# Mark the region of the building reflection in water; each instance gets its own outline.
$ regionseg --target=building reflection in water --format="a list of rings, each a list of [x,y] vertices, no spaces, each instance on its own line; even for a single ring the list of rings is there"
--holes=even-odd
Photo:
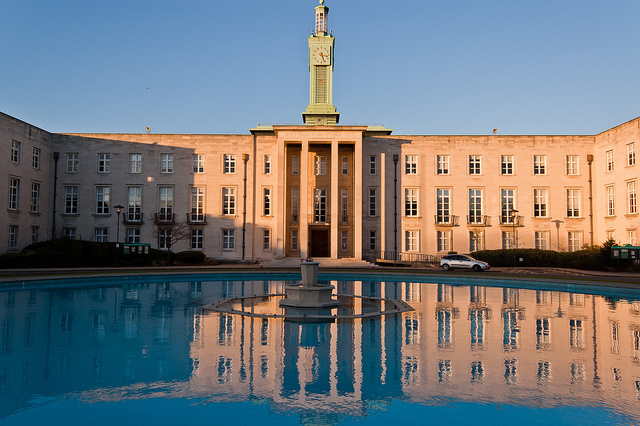
[[[300,323],[271,318],[203,312],[202,305],[224,297],[263,296],[252,308],[257,312],[275,312],[278,301],[266,295],[281,293],[286,281],[254,281],[227,281],[145,282],[98,287],[39,290],[8,290],[0,294],[0,417],[25,409],[35,397],[81,394],[90,400],[113,401],[157,396],[200,398],[205,401],[222,402],[260,398],[270,402],[274,412],[299,411],[305,417],[365,416],[371,408],[397,399],[424,404],[452,400],[481,403],[529,405],[533,407],[574,406],[606,407],[633,417],[640,411],[640,302],[636,296],[614,297],[543,290],[404,282],[334,281],[342,315],[381,310],[381,297],[405,299],[415,310],[401,315],[318,323]]]

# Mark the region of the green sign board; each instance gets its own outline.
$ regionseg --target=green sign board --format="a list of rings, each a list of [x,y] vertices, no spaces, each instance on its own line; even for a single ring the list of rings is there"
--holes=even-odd
[[[123,254],[127,255],[130,254],[136,255],[149,254],[150,244],[144,243],[124,243],[123,246]]]
[[[633,246],[629,244],[624,246],[611,246],[611,255],[612,259],[636,260],[640,259],[640,246]]]

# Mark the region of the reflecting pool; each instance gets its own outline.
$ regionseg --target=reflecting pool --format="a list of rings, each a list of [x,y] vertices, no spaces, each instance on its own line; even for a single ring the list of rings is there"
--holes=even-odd
[[[282,294],[285,285],[298,281],[300,275],[189,275],[18,283],[0,290],[0,424],[181,424],[203,422],[246,424],[385,424],[392,422],[475,424],[637,424],[640,420],[640,291],[580,287],[558,284],[433,277],[381,277],[321,275],[320,281],[334,285],[336,295],[357,295],[359,307],[343,303],[339,310],[374,308],[385,298],[403,300],[415,310],[398,314],[359,318],[342,318],[326,322],[296,322],[277,317],[241,315],[207,311],[203,307],[222,298],[258,296],[251,307],[265,313],[279,308],[270,295]]]

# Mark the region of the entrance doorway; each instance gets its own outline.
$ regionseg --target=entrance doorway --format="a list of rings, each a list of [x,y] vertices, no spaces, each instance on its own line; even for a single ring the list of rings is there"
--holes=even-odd
[[[313,258],[314,257],[330,257],[329,233],[329,229],[311,229],[309,233],[309,256]]]

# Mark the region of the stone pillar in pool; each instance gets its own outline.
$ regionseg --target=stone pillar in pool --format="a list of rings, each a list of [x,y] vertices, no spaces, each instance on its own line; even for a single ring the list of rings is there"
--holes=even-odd
[[[307,309],[322,309],[338,307],[340,303],[331,297],[334,289],[333,285],[319,285],[317,281],[318,279],[318,272],[319,262],[301,262],[302,285],[291,285],[285,286],[285,294],[286,298],[281,300],[279,304],[282,307],[287,307]]]

